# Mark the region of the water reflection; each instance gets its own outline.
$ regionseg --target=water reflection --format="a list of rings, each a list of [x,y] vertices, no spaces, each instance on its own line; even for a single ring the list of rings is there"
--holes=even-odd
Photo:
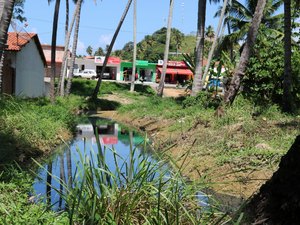
[[[76,136],[69,146],[62,146],[53,157],[44,164],[45,169],[40,169],[38,173],[40,178],[37,178],[35,182],[34,187],[36,194],[41,196],[45,196],[47,204],[57,210],[63,209],[65,205],[58,192],[63,192],[64,188],[62,184],[59,180],[65,181],[68,187],[72,187],[72,180],[74,179],[76,172],[76,163],[80,161],[81,155],[93,155],[98,152],[96,136],[98,134],[102,150],[104,148],[105,161],[111,171],[116,171],[116,164],[113,152],[109,150],[105,151],[106,148],[114,148],[120,159],[123,159],[123,162],[117,162],[117,163],[132,162],[133,167],[138,165],[140,159],[136,158],[141,152],[146,155],[149,155],[149,149],[145,149],[144,138],[136,132],[129,130],[122,126],[112,121],[94,117],[89,119],[90,123],[80,124],[76,127],[77,132]],[[135,153],[131,159],[130,149],[135,149]],[[148,160],[155,161],[155,159],[150,156]],[[98,165],[96,161],[94,165]],[[129,171],[124,171],[122,172],[126,173]],[[54,188],[50,188],[51,185]]]

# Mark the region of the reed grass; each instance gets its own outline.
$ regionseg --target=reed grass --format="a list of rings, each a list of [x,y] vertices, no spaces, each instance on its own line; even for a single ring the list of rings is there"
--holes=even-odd
[[[87,147],[82,151],[77,149],[80,159],[76,164],[76,173],[73,178],[71,186],[66,182],[52,175],[64,188],[64,191],[56,190],[65,202],[70,224],[183,224],[217,224],[221,221],[228,220],[228,216],[221,212],[211,204],[204,206],[199,201],[196,196],[205,185],[188,181],[183,178],[180,170],[170,170],[171,167],[163,160],[153,161],[149,155],[146,155],[131,146],[129,156],[125,158],[121,157],[114,148],[102,148],[97,138],[97,150],[92,150]],[[106,162],[106,156],[108,153],[113,155],[113,165]],[[147,148],[146,141],[142,147]]]

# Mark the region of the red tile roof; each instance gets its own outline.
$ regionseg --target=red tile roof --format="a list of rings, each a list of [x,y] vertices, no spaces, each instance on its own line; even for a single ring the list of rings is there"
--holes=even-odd
[[[46,65],[46,61],[41,45],[37,34],[35,33],[24,33],[8,32],[7,43],[7,48],[4,50],[9,51],[19,51],[27,44],[33,39],[37,47],[41,57],[44,63],[44,65]]]
[[[37,35],[38,34],[32,33],[24,33],[8,32],[7,44],[8,46],[6,50],[11,51],[17,51],[21,50],[21,48],[25,46],[33,37]]]

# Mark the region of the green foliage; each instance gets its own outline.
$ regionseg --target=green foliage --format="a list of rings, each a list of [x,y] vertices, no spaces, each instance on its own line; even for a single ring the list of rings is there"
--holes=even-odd
[[[19,20],[21,22],[26,22],[27,20],[27,18],[23,16],[24,14],[24,4],[25,0],[16,0],[15,3],[13,11],[13,19]]]
[[[144,155],[142,150],[138,155],[135,149],[131,149],[130,154],[126,159],[121,158],[114,148],[110,149],[101,149],[99,139],[97,140],[98,151],[88,153],[86,149],[83,156],[79,150],[80,159],[76,164],[76,173],[72,188],[68,188],[67,184],[61,181],[62,185],[68,190],[63,193],[60,193],[68,206],[67,210],[69,217],[71,223],[88,224],[179,224],[209,224],[214,221],[225,219],[222,213],[214,214],[216,210],[212,204],[204,210],[196,198],[195,194],[200,191],[203,186],[199,183],[191,182],[186,182],[180,174],[181,165],[178,171],[172,172],[169,167],[172,163],[163,161],[155,162],[151,161],[149,157]],[[117,169],[110,171],[111,166],[106,162],[104,157],[107,152],[113,156],[113,163]],[[143,149],[147,149],[147,143],[143,143]]]
[[[31,156],[35,156],[41,152],[39,150],[46,151],[55,145],[61,142],[62,138],[70,136],[70,130],[75,127],[76,122],[75,115],[80,108],[84,107],[83,100],[77,97],[72,96],[68,98],[58,98],[55,104],[51,104],[48,99],[43,98],[31,100],[27,99],[22,99],[6,96],[8,97],[3,96],[0,101],[1,110],[0,111],[0,138],[6,140],[6,144],[1,146],[0,145],[1,155],[10,152],[7,156],[17,157],[24,153],[27,157]],[[1,158],[0,162],[5,162],[5,157]]]
[[[247,69],[245,78],[243,82],[243,91],[244,95],[251,98],[256,103],[262,105],[276,103],[281,105],[282,103],[283,90],[284,62],[284,52],[283,43],[274,32],[266,32],[269,30],[264,30],[264,34],[261,32],[255,45],[253,55],[250,59]],[[298,67],[299,59],[299,47],[295,46],[293,47],[292,64],[292,92],[296,102],[300,101],[299,97],[300,85],[300,72]]]
[[[29,175],[29,174],[22,171],[13,167],[9,167],[0,173],[0,224],[12,224],[16,225],[29,224],[43,224],[48,225],[53,224],[57,225],[68,224],[68,219],[66,213],[60,214],[51,211],[47,211],[46,206],[41,202],[38,204],[34,202],[33,197],[29,196],[29,193],[32,193],[32,187],[33,179]]]
[[[259,35],[254,50],[253,55],[250,59],[247,69],[245,78],[243,82],[244,89],[243,92],[246,96],[250,97],[259,104],[264,104],[272,102],[280,103],[283,90],[282,89],[282,80],[284,69],[284,55],[283,42],[274,34],[270,33],[269,35]]]
[[[156,62],[160,59],[163,59],[166,37],[166,29],[165,27],[158,30],[151,35],[146,35],[144,39],[137,44],[137,58],[147,60],[151,62]],[[184,34],[177,29],[172,27],[171,33],[170,48],[170,52],[180,52],[182,45],[186,45],[187,42],[184,42]],[[121,51],[115,52],[115,54],[125,60],[132,60],[133,54],[133,42],[126,43]],[[177,57],[171,57],[173,60]],[[194,43],[193,49],[195,47]]]
[[[86,53],[90,56],[92,56],[93,52],[93,50],[92,46],[89,45],[86,50]]]
[[[97,81],[95,80],[89,80],[83,79],[77,78],[79,79],[74,79],[72,82],[71,93],[75,95],[84,96],[88,97],[89,95],[90,97],[96,85]],[[118,93],[127,93],[130,89],[130,84],[113,82],[102,82],[101,89],[99,95],[105,94]],[[150,87],[146,85],[136,84],[135,85],[135,91],[140,94],[145,95],[151,95],[155,94],[155,91]]]

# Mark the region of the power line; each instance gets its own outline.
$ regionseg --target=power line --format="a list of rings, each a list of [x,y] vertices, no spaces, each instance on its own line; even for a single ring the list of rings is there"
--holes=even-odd
[[[83,28],[96,30],[100,30],[115,31],[114,29],[110,28],[101,27],[85,25],[80,25],[80,28]],[[28,17],[28,20],[33,20],[46,23],[52,23],[52,21],[43,19],[37,18]],[[120,32],[127,33],[131,33],[134,31],[128,30],[122,30]],[[151,33],[145,32],[136,32],[139,34],[148,35]],[[64,25],[64,23],[59,23],[60,25]]]

